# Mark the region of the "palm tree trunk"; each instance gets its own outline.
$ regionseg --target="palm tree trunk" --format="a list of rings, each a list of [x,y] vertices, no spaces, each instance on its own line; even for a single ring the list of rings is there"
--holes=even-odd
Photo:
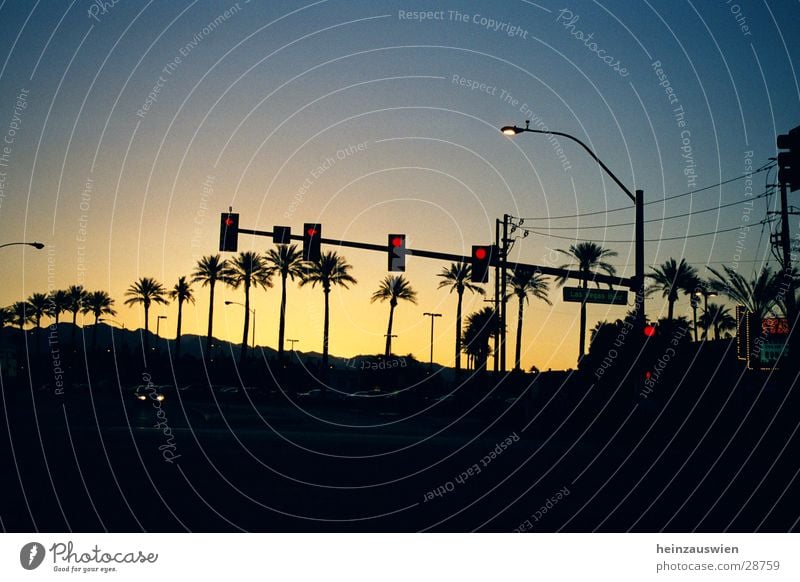
[[[279,329],[278,348],[280,361],[283,361],[284,357],[285,318],[286,304],[286,292],[287,294],[286,283],[287,275],[282,273],[282,292],[280,309],[279,320]]]
[[[214,305],[215,285],[215,281],[212,280],[209,284],[210,292],[210,300],[208,321],[207,334],[206,351],[210,359],[211,351],[212,334],[213,326],[213,315]]]
[[[672,322],[673,320],[674,310],[674,306],[676,299],[669,296],[668,301],[668,321]]]
[[[324,291],[324,319],[323,342],[323,357],[322,359],[323,365],[327,370],[328,362],[329,327],[329,297],[330,289]]]
[[[249,302],[249,294],[250,288],[249,281],[245,281],[244,290],[245,291],[244,318],[243,336],[240,353],[240,363],[243,363],[246,357],[247,347],[247,342],[249,327],[249,315],[250,311]]]
[[[182,303],[184,302],[179,299],[178,312],[177,326],[176,339],[176,358],[180,358],[181,348],[181,334],[182,312]]]
[[[390,311],[388,323],[386,340],[385,353],[385,357],[388,358],[391,356],[391,344],[392,336],[391,338],[393,323],[393,314],[395,307],[394,303],[390,303]]]
[[[93,328],[92,339],[92,351],[95,352],[96,350],[97,328],[99,324],[99,314],[95,313],[95,320]]]
[[[518,297],[519,301],[518,318],[518,323],[516,335],[515,367],[517,371],[521,370],[521,343],[522,335],[523,315],[524,301],[522,297]]]
[[[586,320],[587,317],[586,312],[586,303],[585,298],[581,301],[580,314],[580,323],[579,346],[579,355],[578,362],[581,361],[585,353]],[[582,283],[582,287],[585,291],[587,288],[587,281],[585,278]]]
[[[144,336],[145,352],[145,357],[147,357],[150,351],[149,346],[149,304],[145,302],[144,305],[144,316],[145,332]]]
[[[463,290],[459,290],[458,293],[457,314],[456,319],[456,332],[455,355],[455,369],[460,371],[461,367],[461,328],[462,306]]]
[[[73,325],[71,339],[73,345],[73,349],[74,349],[75,339],[77,326],[76,322],[77,318],[77,311],[73,311],[72,323]]]

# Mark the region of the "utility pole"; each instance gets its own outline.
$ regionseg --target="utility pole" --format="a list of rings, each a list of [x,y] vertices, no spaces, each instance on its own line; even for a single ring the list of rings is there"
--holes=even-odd
[[[496,258],[497,262],[495,266],[495,273],[494,282],[495,286],[494,299],[494,309],[495,315],[499,320],[500,306],[500,278],[501,278],[499,257]],[[495,329],[494,338],[495,353],[494,356],[494,372],[499,371],[500,353],[500,329]],[[496,218],[495,239],[495,248],[499,254],[501,248],[500,241],[500,227],[501,221]]]
[[[437,313],[425,312],[423,316],[429,316],[431,319],[431,326],[430,349],[430,367],[432,371],[433,360],[434,342],[434,323],[436,317],[441,317],[442,315],[441,313]]]
[[[507,295],[507,271],[509,243],[508,234],[508,227],[510,216],[504,213],[503,220],[503,232],[501,258],[501,290],[500,325],[500,364],[501,372],[506,372],[506,317]]]

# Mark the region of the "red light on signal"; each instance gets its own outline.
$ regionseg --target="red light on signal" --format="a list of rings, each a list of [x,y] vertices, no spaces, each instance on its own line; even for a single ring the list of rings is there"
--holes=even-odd
[[[645,374],[645,379],[650,380],[652,376],[652,373],[650,371],[646,371]]]
[[[403,239],[400,237],[394,237],[392,240],[392,246],[397,247],[401,247],[403,244]]]
[[[487,256],[487,250],[484,248],[477,248],[474,253],[475,258],[479,260],[484,260]]]
[[[234,224],[234,220],[229,216],[225,219],[225,222],[226,226],[230,227],[231,226]]]
[[[656,335],[656,330],[655,326],[651,325],[648,325],[644,327],[643,331],[644,335],[648,337],[652,337]]]
[[[309,228],[306,232],[309,237],[313,237],[317,235],[317,230],[313,228]]]

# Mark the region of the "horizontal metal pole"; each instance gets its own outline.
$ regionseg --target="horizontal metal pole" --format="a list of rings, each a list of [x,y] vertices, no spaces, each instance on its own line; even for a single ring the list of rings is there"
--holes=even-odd
[[[546,275],[568,278],[624,287],[633,288],[634,282],[631,278],[622,278],[596,273],[587,273],[566,269],[522,263],[513,263],[509,262],[506,266],[510,269],[515,270],[519,268],[526,269]],[[417,249],[406,249],[406,255],[446,261],[470,263],[472,259],[468,256]],[[321,244],[381,252],[389,252],[387,245],[376,244],[325,238],[320,238]],[[239,228],[238,233],[259,236],[272,237],[273,233],[269,231],[263,231],[251,229]],[[494,267],[502,266],[502,262],[498,257],[494,257],[490,265]],[[290,240],[303,241],[303,235],[290,235]]]

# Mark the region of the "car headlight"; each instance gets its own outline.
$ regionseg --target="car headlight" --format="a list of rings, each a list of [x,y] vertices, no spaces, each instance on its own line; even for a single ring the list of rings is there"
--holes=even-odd
[[[165,398],[165,396],[161,394],[158,394],[156,398],[157,401],[163,401]]]
[[[140,400],[146,400],[146,397],[143,395],[139,395],[136,397]]]

